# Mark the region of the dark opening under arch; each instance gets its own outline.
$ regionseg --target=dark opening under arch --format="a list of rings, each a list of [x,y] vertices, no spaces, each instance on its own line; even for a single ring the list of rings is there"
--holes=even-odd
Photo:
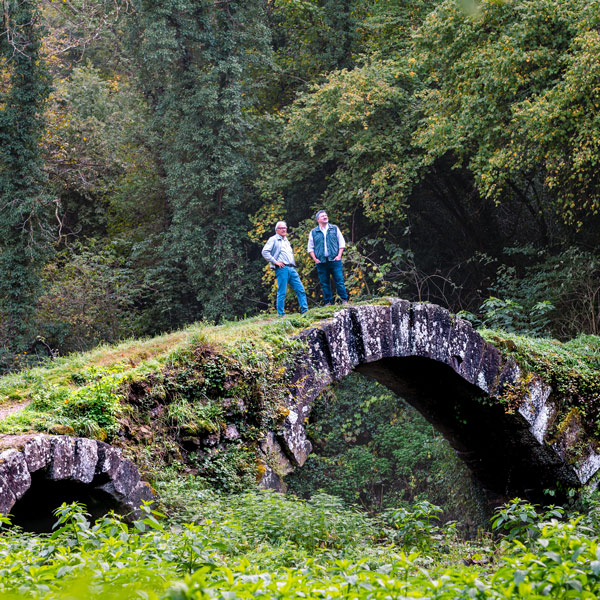
[[[84,504],[93,522],[112,510],[120,514],[123,507],[114,496],[99,487],[77,481],[56,481],[47,478],[43,472],[35,472],[31,478],[31,485],[25,493],[15,504],[12,510],[12,524],[20,527],[24,530],[37,533],[48,533],[53,531],[53,526],[57,519],[53,513],[64,501],[68,504],[76,501]]]
[[[423,357],[395,357],[357,366],[358,372],[374,379],[411,404],[443,435],[477,478],[488,490],[502,499],[518,495],[539,502],[544,501],[544,489],[556,487],[557,483],[577,487],[580,483],[573,472],[550,447],[540,444],[532,434],[527,422],[517,413],[508,413],[503,405],[492,401],[482,393],[481,389],[462,378],[448,365]]]

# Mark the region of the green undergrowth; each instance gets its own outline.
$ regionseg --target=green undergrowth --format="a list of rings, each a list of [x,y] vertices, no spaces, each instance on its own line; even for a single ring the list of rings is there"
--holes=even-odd
[[[600,591],[599,505],[592,503],[587,513],[566,515],[557,507],[543,510],[516,499],[499,509],[491,523],[496,533],[468,543],[457,539],[453,525],[439,526],[439,509],[426,501],[373,518],[355,509],[345,508],[335,497],[320,493],[307,500],[248,490],[244,494],[223,495],[206,488],[201,478],[172,476],[166,472],[157,484],[163,501],[156,511],[145,508],[140,519],[129,528],[116,516],[110,514],[91,524],[80,504],[63,505],[56,510],[57,525],[53,534],[33,535],[12,527],[0,534],[0,596],[4,598],[75,599],[91,598],[164,600],[343,598],[361,600],[416,598],[447,600],[462,598],[491,599],[596,598]]]
[[[560,411],[554,427],[555,432],[569,423],[566,421],[577,417],[588,433],[600,441],[600,337],[591,335],[582,335],[570,341],[562,342],[553,339],[529,337],[500,331],[486,330],[478,330],[483,338],[497,347],[506,355],[513,357],[525,374],[535,373],[553,388],[553,397]],[[508,397],[509,408],[513,408]]]
[[[121,384],[138,379],[163,368],[177,363],[185,353],[199,346],[209,344],[215,348],[215,352],[227,353],[234,358],[256,364],[263,359],[277,360],[283,350],[289,350],[294,344],[291,335],[314,322],[332,315],[336,307],[326,307],[313,310],[305,317],[294,315],[278,320],[272,317],[258,317],[225,323],[218,326],[202,323],[195,324],[179,332],[147,340],[132,340],[113,346],[102,346],[90,352],[71,355],[54,359],[42,365],[0,378],[0,406],[32,402],[25,416],[4,419],[1,432],[16,431],[29,426],[35,429],[39,419],[51,409],[62,408],[62,404],[84,404],[87,398],[105,395],[105,388],[116,390]],[[69,423],[77,429],[82,429],[79,423],[70,418],[71,410],[61,411],[65,419],[58,419],[59,424]],[[106,398],[106,409],[110,408],[111,400]]]

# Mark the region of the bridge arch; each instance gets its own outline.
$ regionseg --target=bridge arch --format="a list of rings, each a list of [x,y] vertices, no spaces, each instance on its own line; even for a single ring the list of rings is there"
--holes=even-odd
[[[435,305],[390,299],[388,304],[350,307],[336,313],[332,318],[304,331],[300,336],[306,348],[295,364],[288,402],[289,413],[281,427],[263,446],[263,454],[279,457],[278,475],[285,474],[304,463],[312,448],[304,427],[314,401],[328,385],[355,370],[378,381],[406,400],[424,415],[445,437],[488,491],[501,498],[517,495],[540,501],[546,488],[592,486],[600,464],[595,442],[586,438],[583,428],[574,420],[551,435],[551,429],[558,414],[560,400],[549,385],[535,374],[525,373],[513,359],[483,339],[468,322]],[[267,468],[266,485],[278,486],[278,476]],[[513,400],[510,412],[500,399],[510,391]]]
[[[137,517],[142,500],[151,501],[154,495],[148,483],[141,481],[137,467],[130,461],[122,457],[119,449],[102,442],[90,439],[55,435],[5,435],[0,438],[0,514],[14,514],[13,523],[21,525],[26,529],[39,532],[50,531],[54,520],[51,512],[64,501],[70,502],[76,500],[85,502],[93,518],[99,517],[112,509],[129,519]]]

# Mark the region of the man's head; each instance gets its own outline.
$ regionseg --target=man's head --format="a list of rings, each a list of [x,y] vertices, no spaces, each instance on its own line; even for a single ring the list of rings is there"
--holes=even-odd
[[[325,210],[320,210],[315,214],[315,218],[320,227],[325,227],[328,223],[328,216]]]
[[[276,223],[275,229],[276,233],[284,237],[287,235],[287,226],[286,222],[282,221],[280,221]]]

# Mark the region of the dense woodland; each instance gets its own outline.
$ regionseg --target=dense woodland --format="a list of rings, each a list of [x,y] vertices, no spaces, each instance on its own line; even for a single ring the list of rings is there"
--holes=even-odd
[[[0,262],[0,332],[3,370],[17,369],[37,356],[87,349],[99,343],[171,330],[196,320],[220,321],[271,310],[274,281],[259,253],[277,219],[288,220],[301,274],[314,307],[320,299],[314,266],[304,250],[315,210],[324,207],[349,240],[344,262],[351,298],[390,295],[439,303],[484,325],[565,339],[581,333],[598,333],[598,256],[600,189],[596,166],[600,155],[600,7],[596,1],[568,0],[431,0],[167,0],[157,3],[141,0],[5,0],[0,41]]]

